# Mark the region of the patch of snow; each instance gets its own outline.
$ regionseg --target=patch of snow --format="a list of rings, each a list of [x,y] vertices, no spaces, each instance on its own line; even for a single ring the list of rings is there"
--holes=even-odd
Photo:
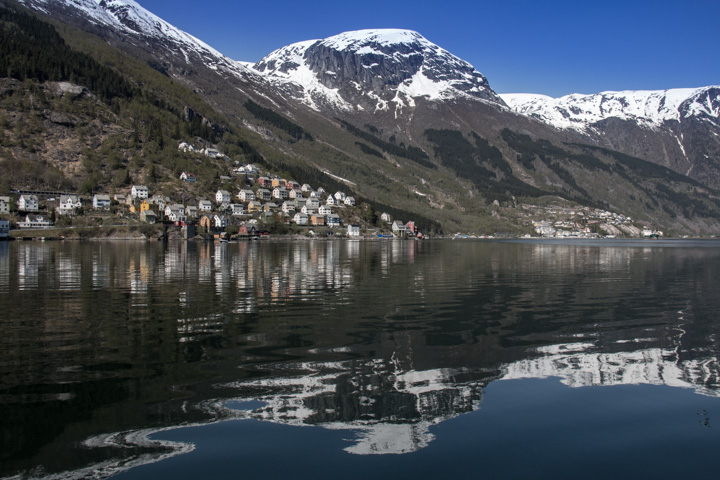
[[[326,170],[320,170],[324,173],[332,178],[333,178],[346,184],[355,186],[357,184],[356,183],[349,180],[333,174]]]
[[[533,94],[499,94],[509,107],[518,113],[535,118],[561,129],[572,129],[580,131],[589,131],[594,123],[609,118],[617,118],[634,121],[648,128],[658,128],[670,121],[679,121],[689,116],[704,114],[717,119],[720,115],[720,96],[713,102],[708,92],[718,87],[704,87],[702,88],[686,88],[657,91],[624,91],[618,92],[608,91],[590,95],[573,94],[558,98]]]

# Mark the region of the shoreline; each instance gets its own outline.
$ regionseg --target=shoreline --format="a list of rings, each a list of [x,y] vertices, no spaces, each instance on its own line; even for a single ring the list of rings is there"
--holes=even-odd
[[[668,241],[720,241],[719,237],[695,237],[691,236],[679,237],[646,238],[640,237],[598,237],[594,238],[576,237],[530,237],[520,236],[514,237],[504,236],[500,237],[488,236],[460,237],[453,235],[443,235],[423,238],[409,237],[379,237],[375,235],[368,235],[352,237],[344,235],[322,236],[311,236],[295,234],[285,235],[280,234],[257,237],[245,237],[233,238],[225,242],[220,242],[213,236],[198,236],[186,239],[175,235],[154,235],[150,236],[140,233],[136,235],[122,235],[92,236],[78,235],[68,236],[52,234],[48,235],[42,230],[23,230],[24,233],[36,233],[29,235],[25,234],[20,236],[11,235],[4,238],[0,238],[0,242],[25,242],[32,241],[36,242],[57,241],[83,242],[87,241],[96,242],[102,241],[121,242],[156,242],[160,241],[179,242],[200,242],[223,243],[297,241],[324,241],[341,240],[364,241],[371,240],[386,241],[391,240],[416,241],[439,240],[470,241],[534,242],[568,243],[607,242],[619,243],[624,242],[646,242],[650,245],[662,243]]]

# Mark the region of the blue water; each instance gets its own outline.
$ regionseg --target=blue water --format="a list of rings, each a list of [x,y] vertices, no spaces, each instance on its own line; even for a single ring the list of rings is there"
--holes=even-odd
[[[487,387],[481,409],[446,421],[429,429],[434,438],[426,448],[403,455],[352,455],[342,449],[353,442],[353,432],[309,426],[284,426],[252,420],[234,420],[206,426],[185,428],[157,434],[155,438],[195,444],[195,451],[160,463],[143,466],[119,475],[120,479],[170,478],[181,479],[210,478],[336,478],[458,478],[468,476],[515,479],[534,478],[574,479],[639,478],[699,478],[714,471],[715,455],[720,445],[720,430],[713,428],[712,412],[720,407],[717,399],[695,395],[690,390],[646,385],[580,388],[574,389],[561,384],[557,378],[497,381]]]
[[[1,478],[364,478],[678,478],[712,478],[715,474],[714,454],[720,446],[720,372],[718,338],[720,334],[720,242],[714,241],[424,241],[375,240],[231,243],[220,247],[204,243],[11,242],[0,247],[0,472]]]

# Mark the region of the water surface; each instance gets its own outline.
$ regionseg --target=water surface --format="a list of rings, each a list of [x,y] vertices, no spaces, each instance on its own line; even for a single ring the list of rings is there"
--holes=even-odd
[[[720,443],[715,422],[720,411],[717,343],[720,282],[720,242],[708,241],[409,241],[363,241],[254,242],[217,245],[206,243],[0,242],[0,477],[125,478],[261,478],[370,477],[429,478],[480,474],[493,478],[705,477],[714,473],[712,461]]]

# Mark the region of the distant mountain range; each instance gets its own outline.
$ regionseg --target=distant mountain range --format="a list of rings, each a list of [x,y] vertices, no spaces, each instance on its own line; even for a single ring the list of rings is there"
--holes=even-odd
[[[504,101],[517,112],[534,118],[560,129],[577,131],[595,143],[663,165],[717,188],[720,180],[717,175],[720,156],[720,86],[711,86],[691,89],[674,89],[662,91],[640,91],[606,92],[590,95],[575,94],[555,99],[546,96],[530,94],[511,94],[501,95]]]
[[[345,181],[358,197],[423,215],[450,229],[502,228],[501,224],[522,222],[520,213],[495,208],[514,208],[556,196],[577,204],[600,207],[622,212],[644,222],[680,232],[720,233],[720,198],[720,87],[670,90],[662,92],[606,92],[593,95],[571,95],[558,99],[535,95],[497,95],[485,77],[472,66],[412,31],[391,29],[348,32],[325,39],[304,41],[272,52],[256,64],[231,60],[201,41],[163,21],[131,0],[20,0],[25,6],[91,33],[196,92],[234,124],[253,133],[257,148],[266,159],[319,170]],[[307,133],[303,140],[293,138],[247,109],[250,104],[272,111]]]

